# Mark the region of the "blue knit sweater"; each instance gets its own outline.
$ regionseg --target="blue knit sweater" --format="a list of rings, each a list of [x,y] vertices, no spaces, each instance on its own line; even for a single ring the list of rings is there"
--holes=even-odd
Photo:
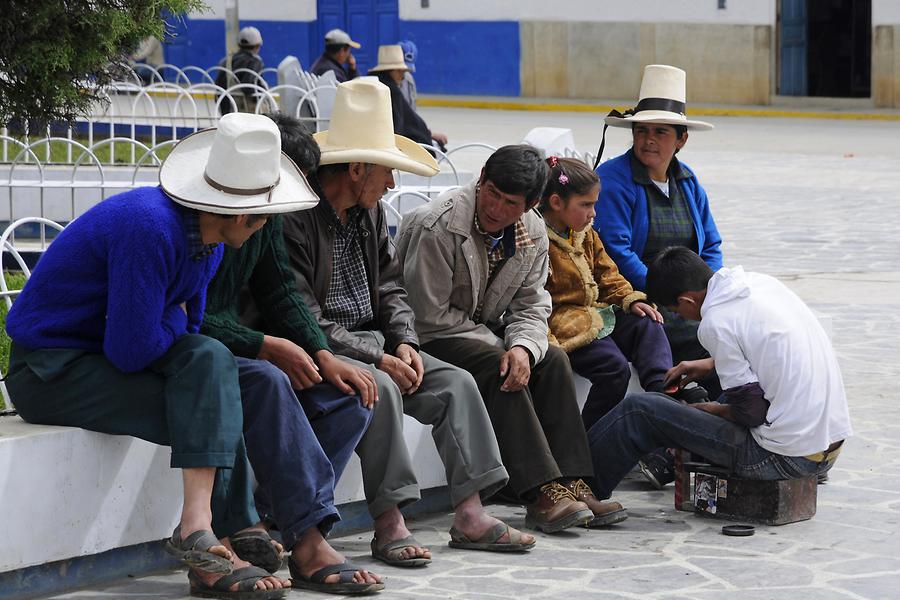
[[[199,331],[205,306],[206,289],[222,258],[222,246],[218,245],[212,254],[199,260],[190,258],[183,208],[173,202],[157,187],[144,187],[114,196],[96,205],[70,224],[48,247],[8,315],[7,332],[16,344],[31,350],[49,348],[76,348],[104,354],[113,365],[125,372],[135,372],[146,368],[165,353],[179,336]],[[187,313],[179,306],[186,302]]]

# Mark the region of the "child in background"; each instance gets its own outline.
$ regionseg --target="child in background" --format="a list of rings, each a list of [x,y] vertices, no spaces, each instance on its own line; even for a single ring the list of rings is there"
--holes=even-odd
[[[600,184],[598,176],[578,159],[549,157],[550,175],[539,208],[544,217],[548,233],[550,270],[546,286],[552,297],[553,308],[549,321],[550,343],[567,351],[573,371],[591,381],[591,388],[581,413],[586,430],[624,399],[631,375],[629,362],[635,366],[642,386],[646,391],[665,392],[664,379],[672,364],[671,350],[662,326],[663,318],[642,292],[634,290],[605,251],[597,232],[592,227]],[[671,480],[670,456],[664,450],[644,458],[649,481],[658,488]],[[672,395],[689,402],[701,401],[707,397],[704,389],[696,388],[673,390]]]

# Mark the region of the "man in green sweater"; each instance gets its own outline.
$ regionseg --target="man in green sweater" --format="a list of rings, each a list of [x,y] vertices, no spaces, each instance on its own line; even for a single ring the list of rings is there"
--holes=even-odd
[[[377,397],[374,379],[368,371],[335,359],[325,338],[296,289],[284,243],[281,216],[274,216],[239,249],[228,249],[208,289],[202,333],[218,339],[237,356],[254,359],[255,368],[242,371],[240,380],[244,418],[244,436],[251,465],[259,483],[255,501],[261,517],[279,527],[285,547],[292,550],[290,565],[293,587],[331,593],[362,593],[381,589],[379,577],[348,563],[323,537],[340,517],[334,505],[333,489],[368,423]],[[262,524],[245,542],[235,544],[235,551],[249,561],[274,571],[280,566],[281,545],[270,539]],[[272,323],[274,335],[265,335],[239,321],[240,295],[246,287],[266,323]],[[297,164],[305,173],[318,162],[317,148],[310,164]],[[299,140],[282,140],[283,147]],[[307,135],[308,144],[316,145]]]

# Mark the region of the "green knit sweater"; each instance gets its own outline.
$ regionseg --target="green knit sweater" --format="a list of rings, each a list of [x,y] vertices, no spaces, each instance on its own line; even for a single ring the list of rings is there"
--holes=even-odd
[[[311,355],[322,349],[330,350],[325,336],[297,290],[283,238],[282,217],[274,216],[239,249],[226,248],[219,268],[207,289],[206,308],[201,333],[219,340],[237,356],[257,359],[265,334],[240,324],[240,291],[247,286],[266,324],[268,333],[291,340]]]

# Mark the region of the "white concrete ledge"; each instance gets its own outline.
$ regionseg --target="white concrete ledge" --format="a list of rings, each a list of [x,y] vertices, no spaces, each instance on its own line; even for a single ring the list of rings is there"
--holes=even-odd
[[[101,434],[77,428],[30,425],[15,417],[0,417],[0,540],[0,573],[55,561],[89,555],[168,537],[177,523],[181,507],[182,484],[179,471],[169,468],[170,449],[130,437]],[[445,485],[444,469],[430,435],[430,429],[405,416],[405,436],[422,490]],[[364,499],[358,459],[354,456],[335,490],[336,503],[343,504]]]

